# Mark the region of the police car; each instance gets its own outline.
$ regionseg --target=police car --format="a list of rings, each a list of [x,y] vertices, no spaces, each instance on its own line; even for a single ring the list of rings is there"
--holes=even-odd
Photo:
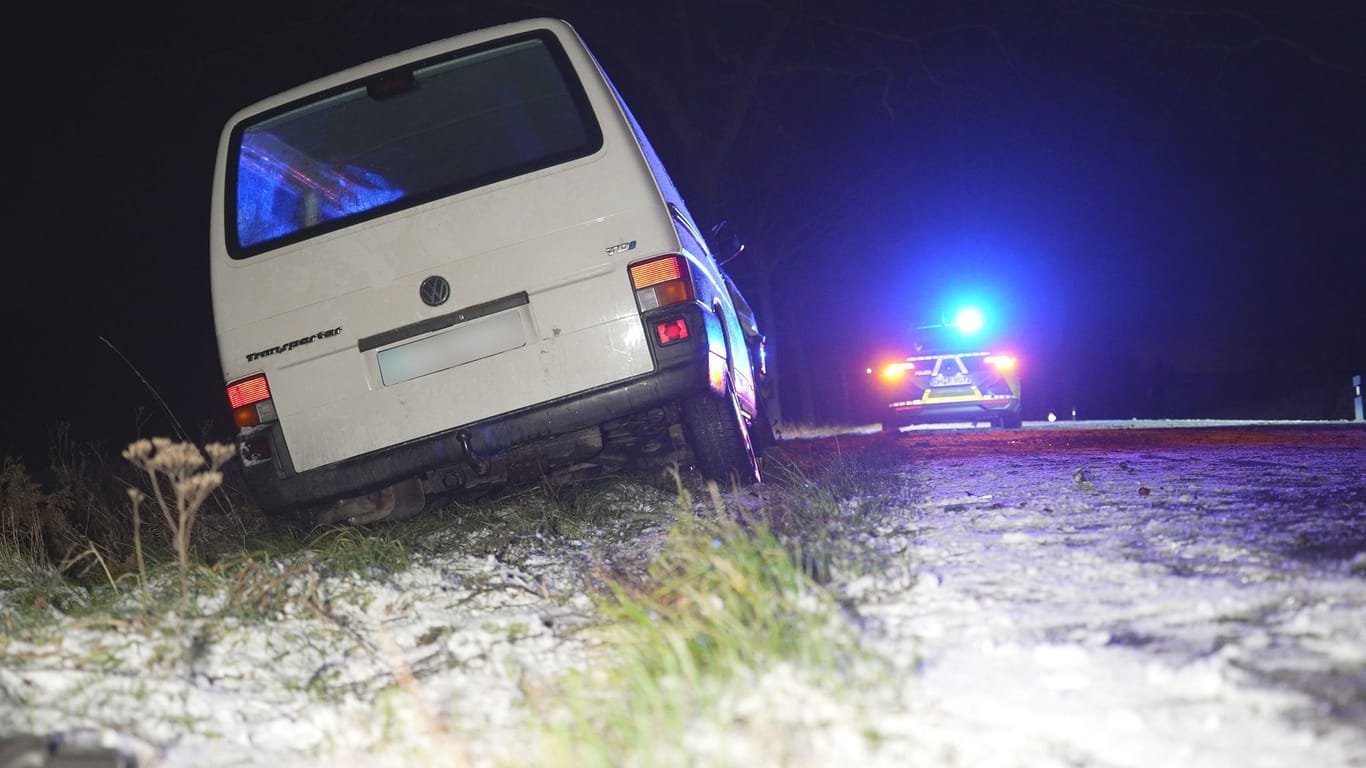
[[[1022,425],[1019,362],[1014,355],[989,347],[979,340],[984,321],[981,311],[969,308],[960,311],[950,322],[921,326],[914,333],[912,343],[914,354],[866,371],[878,379],[875,385],[884,408],[882,429],[891,433],[909,425],[964,422],[1016,429]]]

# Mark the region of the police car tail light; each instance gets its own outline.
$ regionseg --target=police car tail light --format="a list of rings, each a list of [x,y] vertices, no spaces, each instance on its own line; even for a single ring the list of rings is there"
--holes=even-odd
[[[632,264],[629,268],[629,276],[641,311],[647,311],[658,307],[690,301],[693,297],[690,275],[685,259],[680,255],[668,255]]]
[[[268,383],[264,374],[259,374],[229,384],[226,389],[235,424],[240,428],[256,426],[265,422],[273,421],[277,418]]]
[[[1008,355],[993,355],[985,358],[985,362],[1000,371],[1009,370],[1015,367],[1016,362],[1016,358]]]
[[[882,373],[883,378],[891,380],[901,378],[908,371],[914,370],[915,366],[910,362],[903,362],[899,363],[893,363],[888,365],[883,368]]]

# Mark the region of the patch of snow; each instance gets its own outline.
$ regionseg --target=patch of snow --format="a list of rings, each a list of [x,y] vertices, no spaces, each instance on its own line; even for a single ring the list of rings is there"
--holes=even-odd
[[[888,594],[859,608],[883,630],[875,645],[888,657],[916,649],[915,674],[903,677],[905,709],[886,712],[879,732],[899,741],[903,754],[929,756],[922,764],[992,766],[1333,766],[1366,765],[1366,675],[1361,638],[1366,637],[1366,593],[1360,577],[1331,558],[1298,560],[1277,545],[1285,520],[1276,505],[1260,501],[1271,488],[1301,486],[1306,476],[1333,478],[1344,489],[1342,506],[1317,518],[1366,535],[1366,498],[1361,493],[1360,455],[1231,449],[1170,456],[1126,455],[1126,467],[1154,488],[1191,485],[1188,494],[1140,497],[1104,472],[1085,490],[1050,481],[1060,457],[1047,455],[923,461],[918,468],[930,497],[915,505],[918,527],[914,545],[924,577],[904,595]],[[941,493],[972,478],[991,478],[992,510]],[[1209,478],[1240,489],[1240,499],[1204,507]],[[1266,461],[1294,471],[1267,470]]]
[[[905,553],[870,573],[836,574],[830,588],[841,597],[874,657],[869,668],[848,671],[857,696],[843,695],[785,666],[756,671],[747,688],[729,693],[716,720],[696,724],[683,755],[658,755],[656,764],[893,766],[1198,767],[1366,766],[1366,484],[1360,447],[1309,449],[1233,443],[1212,446],[1158,445],[1127,450],[923,451],[890,474],[904,490],[901,506],[875,532],[879,551]],[[576,630],[592,619],[586,584],[603,561],[640,568],[666,526],[672,497],[626,481],[609,500],[611,515],[571,537],[534,537],[509,545],[516,557],[467,554],[469,541],[435,535],[403,573],[325,578],[313,585],[319,597],[270,622],[171,616],[117,625],[63,618],[52,637],[0,637],[0,735],[83,731],[141,756],[144,768],[494,766],[536,763],[538,706],[567,671],[601,668],[613,655]]]

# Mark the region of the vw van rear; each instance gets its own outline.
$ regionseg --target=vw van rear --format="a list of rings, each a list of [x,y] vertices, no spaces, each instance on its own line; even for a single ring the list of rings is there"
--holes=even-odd
[[[214,179],[211,225],[211,285],[218,349],[248,489],[268,515],[309,523],[368,522],[416,515],[431,495],[505,479],[520,466],[536,471],[652,452],[681,451],[707,478],[744,484],[760,480],[750,433],[763,409],[755,390],[763,367],[749,351],[763,346],[754,316],[720,268],[667,172],[626,105],[572,27],[560,20],[534,19],[465,34],[365,63],[240,109],[222,130]]]

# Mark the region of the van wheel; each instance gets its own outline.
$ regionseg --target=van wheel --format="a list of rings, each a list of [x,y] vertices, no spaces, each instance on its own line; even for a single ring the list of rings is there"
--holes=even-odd
[[[1019,414],[1005,413],[1000,418],[998,422],[1000,427],[1008,429],[1018,429],[1022,427],[1022,418]]]
[[[730,482],[743,486],[761,482],[760,474],[748,428],[728,378],[725,396],[718,396],[710,390],[691,397],[682,404],[682,419],[685,435],[698,469],[705,478],[721,483]]]

